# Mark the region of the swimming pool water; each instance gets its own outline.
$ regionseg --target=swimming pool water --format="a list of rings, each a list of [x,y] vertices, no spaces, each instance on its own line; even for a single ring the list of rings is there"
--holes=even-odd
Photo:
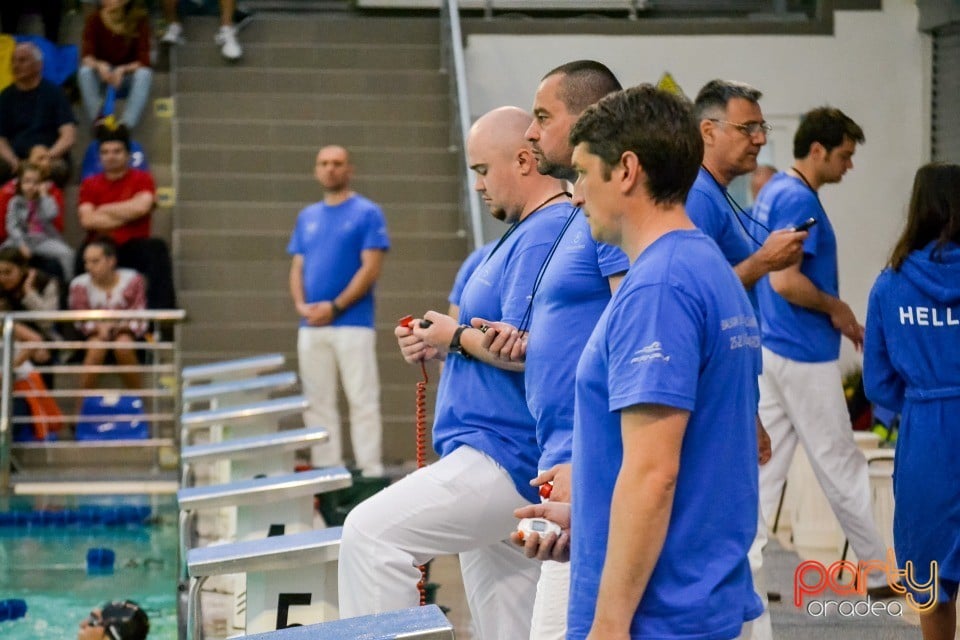
[[[108,525],[75,522],[58,526],[32,524],[17,526],[0,526],[0,599],[19,598],[27,602],[27,616],[18,620],[0,622],[0,638],[11,640],[67,639],[76,637],[80,621],[89,615],[90,610],[109,600],[132,599],[148,612],[151,625],[150,640],[173,640],[177,639],[176,592],[178,555],[177,512],[173,497],[161,500],[125,496],[121,498],[87,498],[79,505],[75,499],[64,498],[59,504],[40,507],[24,499],[0,505],[0,511],[27,511],[40,508],[53,510],[82,508],[88,505],[129,505],[150,506],[152,515],[147,524]],[[86,564],[87,551],[91,548],[110,548],[116,557],[113,574],[88,576]]]

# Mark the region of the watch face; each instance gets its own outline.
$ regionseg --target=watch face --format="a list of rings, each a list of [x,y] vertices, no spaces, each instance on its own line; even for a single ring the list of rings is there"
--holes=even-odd
[[[542,532],[546,530],[546,525],[544,522],[534,520],[531,527],[533,531],[538,532]]]

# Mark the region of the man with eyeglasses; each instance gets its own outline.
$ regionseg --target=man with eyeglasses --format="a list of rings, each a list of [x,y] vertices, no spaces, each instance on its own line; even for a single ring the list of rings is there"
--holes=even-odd
[[[770,231],[764,239],[749,231],[751,220],[748,213],[727,193],[727,187],[736,177],[750,173],[757,168],[757,157],[771,128],[764,120],[758,101],[763,94],[748,84],[717,79],[709,82],[700,90],[695,101],[695,110],[704,144],[704,156],[698,176],[687,198],[686,209],[692,221],[716,242],[756,304],[752,291],[753,286],[762,276],[795,263],[801,258],[803,243],[808,234],[789,229]]]
[[[150,626],[147,614],[134,601],[126,600],[106,603],[101,608],[92,610],[88,617],[81,621],[77,636],[77,640],[145,640],[148,635]]]
[[[696,97],[694,108],[704,146],[704,155],[698,175],[686,199],[686,210],[689,217],[703,232],[714,240],[746,289],[755,311],[758,305],[753,286],[766,274],[788,267],[801,259],[807,232],[792,229],[763,230],[766,237],[758,233],[751,216],[726,190],[735,177],[753,172],[758,167],[757,158],[772,127],[764,121],[759,102],[762,92],[745,83],[716,79],[703,86]],[[772,637],[772,632],[760,568],[762,560],[758,546],[750,554],[755,586],[764,604],[764,615],[753,623],[753,637],[759,640]],[[763,465],[771,458],[770,440],[758,418],[757,429],[759,448],[758,462]],[[761,521],[758,526],[765,531],[765,527]]]

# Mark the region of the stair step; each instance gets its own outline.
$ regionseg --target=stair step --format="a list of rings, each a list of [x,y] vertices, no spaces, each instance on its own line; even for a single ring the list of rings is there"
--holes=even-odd
[[[292,231],[298,214],[304,204],[280,203],[228,203],[205,201],[181,201],[176,208],[176,228],[185,231],[214,231],[233,228],[254,231]],[[462,220],[455,206],[447,204],[414,204],[395,202],[380,202],[386,216],[390,233],[403,232],[433,232],[459,234],[462,227]]]
[[[275,260],[245,260],[225,261],[196,259],[192,260],[177,259],[176,266],[178,275],[179,291],[204,290],[215,289],[224,291],[236,290],[238,283],[270,283],[273,288],[286,288],[290,269],[290,259],[278,256]],[[396,267],[392,267],[389,258],[378,283],[379,290],[406,289],[414,282],[452,283],[458,269],[466,253],[456,260],[411,260],[395,261]],[[432,251],[422,251],[420,257],[432,258]]]
[[[243,45],[282,43],[312,43],[321,42],[327,45],[342,44],[352,46],[396,41],[399,33],[407,42],[425,45],[440,45],[440,20],[436,17],[364,17],[360,19],[353,15],[324,14],[319,16],[278,15],[258,13],[241,32],[239,37]],[[185,34],[188,42],[213,47],[213,38],[219,23],[216,17],[197,17],[188,19],[185,25]],[[179,69],[189,66],[191,61],[185,56],[178,56]]]
[[[315,145],[303,146],[272,146],[268,147],[247,145],[200,145],[187,143],[180,146],[179,167],[181,172],[268,173],[279,173],[312,176],[318,149]],[[456,177],[461,167],[458,157],[446,149],[428,149],[410,150],[401,148],[385,149],[363,148],[350,148],[351,160],[355,167],[357,175],[390,167],[416,167],[418,173],[439,176]]]
[[[209,68],[186,68],[178,71],[177,86],[179,92],[230,93],[240,87],[249,92],[283,93],[344,94],[357,94],[391,96],[402,95],[447,95],[449,78],[435,70],[389,70],[376,69],[368,70],[288,69],[283,70],[239,67],[230,67],[213,74]]]
[[[181,173],[178,197],[179,201],[204,200],[218,200],[224,202],[266,202],[275,203],[288,202],[301,206],[318,200],[319,188],[315,180],[309,176],[292,176],[258,173]],[[391,175],[368,175],[356,177],[353,183],[354,188],[376,202],[403,201],[410,203],[438,204],[459,201],[460,187],[458,180],[453,177],[421,177],[415,178]]]
[[[420,44],[416,43],[361,43],[357,46],[306,39],[293,42],[265,43],[247,42],[241,32],[240,39],[243,49],[243,59],[237,63],[247,68],[284,69],[356,69],[404,70],[408,69],[437,70],[441,68],[440,47],[435,43]],[[198,42],[191,41],[178,48],[177,58],[180,63],[177,69],[204,68],[224,68],[225,64],[218,48],[208,41]]]
[[[389,122],[411,120],[426,121],[446,119],[450,113],[446,96],[391,96],[388,100],[381,96],[369,96],[361,94],[328,96],[309,93],[272,95],[268,93],[226,92],[214,94],[192,92],[177,94],[177,110],[183,117],[222,118],[238,117],[267,120],[303,121],[327,120],[348,117],[355,119],[378,120]]]
[[[421,148],[447,148],[450,143],[448,118],[433,121],[417,120],[398,122],[394,119],[387,121],[363,121],[350,118],[348,113],[337,114],[343,120],[319,118],[311,122],[291,122],[272,119],[258,120],[247,118],[198,118],[180,114],[178,121],[179,139],[182,143],[237,144],[250,144],[264,146],[264,141],[269,140],[270,145],[299,145],[309,141],[315,142],[316,146],[334,141],[346,147],[367,146]]]
[[[275,256],[285,256],[290,234],[286,231],[266,232],[253,232],[245,231],[226,233],[175,230],[174,235],[178,258],[184,260],[207,259],[229,261],[265,260]],[[390,256],[417,256],[428,249],[434,259],[455,261],[467,254],[467,240],[450,234],[391,234]]]

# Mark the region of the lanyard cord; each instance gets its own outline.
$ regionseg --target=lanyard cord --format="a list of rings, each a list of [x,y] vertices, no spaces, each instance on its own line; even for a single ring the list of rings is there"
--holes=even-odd
[[[825,209],[822,204],[820,200],[818,191],[814,188],[810,182],[806,177],[796,166],[792,166],[791,168],[803,182],[814,194],[820,207],[822,212],[826,215]]]
[[[490,259],[516,230],[520,225],[547,204],[553,200],[563,196],[570,196],[569,192],[563,191],[548,198],[542,202],[536,207],[525,217],[511,225],[511,226],[501,237],[491,252],[489,253],[484,261],[484,264],[490,260]]]
[[[767,234],[771,233],[771,229],[759,221],[742,208],[736,200],[731,196],[727,190],[711,172],[705,166],[701,165],[701,167],[710,177],[720,190],[723,195],[735,218],[746,235],[760,248],[763,244],[750,231],[744,223],[741,216],[746,218],[766,231]]]
[[[527,307],[518,328],[519,333],[528,331],[530,321],[532,320],[532,310],[535,296],[543,280],[546,270],[552,259],[561,241],[572,222],[576,216],[580,211],[580,207],[574,207],[564,224],[544,260],[535,279]]]

